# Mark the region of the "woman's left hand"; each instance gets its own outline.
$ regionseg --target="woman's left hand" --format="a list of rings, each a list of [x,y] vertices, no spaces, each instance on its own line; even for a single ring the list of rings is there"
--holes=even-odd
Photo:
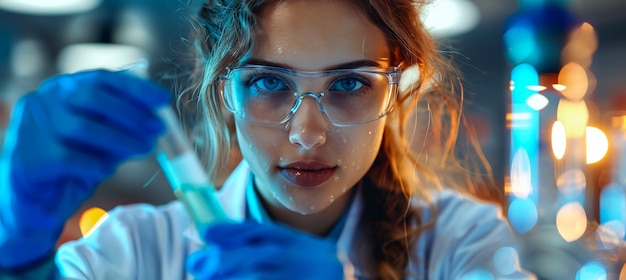
[[[255,222],[244,222],[242,223],[220,223],[212,226],[200,233],[208,245],[202,249],[191,254],[187,260],[187,271],[197,279],[344,279],[343,266],[337,255],[337,248],[334,243],[282,226],[274,224],[259,224]]]

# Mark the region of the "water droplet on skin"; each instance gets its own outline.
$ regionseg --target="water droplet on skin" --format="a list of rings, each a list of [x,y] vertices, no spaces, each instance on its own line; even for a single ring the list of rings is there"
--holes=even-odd
[[[332,194],[329,198],[330,203],[331,202],[334,202],[334,197]]]
[[[338,177],[340,176],[336,176],[333,178],[335,182],[338,182],[340,178]]]
[[[342,189],[342,193],[348,192],[347,191],[347,186],[344,186]]]
[[[340,159],[337,160],[337,165],[342,165],[342,160]]]
[[[371,135],[372,135],[372,131],[369,131],[368,134]]]
[[[279,47],[277,50],[277,54],[281,55],[282,53],[283,55],[283,51],[282,47]]]
[[[282,157],[279,158],[280,161],[284,161],[284,158]]]
[[[347,144],[347,138],[346,138],[342,136],[342,142],[343,144]]]
[[[267,171],[269,168],[269,162],[263,162],[262,165]]]

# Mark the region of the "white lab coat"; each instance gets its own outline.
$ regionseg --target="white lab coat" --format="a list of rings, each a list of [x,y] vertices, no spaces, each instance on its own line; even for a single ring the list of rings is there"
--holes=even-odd
[[[108,218],[88,237],[66,243],[59,248],[55,260],[63,279],[190,279],[185,270],[185,260],[188,254],[200,248],[201,244],[196,231],[180,202],[174,201],[161,206],[138,204],[118,207],[110,212]],[[439,216],[434,228],[423,234],[418,242],[417,257],[411,260],[409,270],[419,279],[490,279],[483,276],[491,274],[494,279],[525,279],[517,266],[515,257],[510,254],[498,254],[497,269],[494,269],[494,252],[503,247],[515,247],[513,237],[506,222],[499,218],[499,209],[495,205],[483,204],[448,191],[437,194],[436,202],[439,208]],[[246,215],[245,188],[250,177],[249,166],[243,161],[233,172],[218,194],[224,208],[231,217],[238,220],[244,219]],[[346,222],[338,240],[338,250],[346,253],[354,264],[357,278],[367,278],[362,269],[367,265],[356,255],[352,242],[358,233],[357,224],[362,207],[362,202],[358,193],[349,210]],[[493,271],[501,271],[505,274],[516,271],[504,277]],[[513,250],[502,250],[499,252],[509,252]],[[426,220],[429,214],[425,211]]]

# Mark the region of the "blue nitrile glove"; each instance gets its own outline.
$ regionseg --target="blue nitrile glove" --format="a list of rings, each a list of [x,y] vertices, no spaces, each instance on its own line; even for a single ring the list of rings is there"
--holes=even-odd
[[[197,279],[344,279],[343,267],[337,255],[337,248],[334,243],[276,224],[261,224],[248,221],[241,223],[220,223],[209,227],[201,234],[208,245],[204,248],[192,253],[187,260],[187,271]]]
[[[113,174],[120,163],[131,157],[152,152],[157,138],[164,130],[164,126],[155,113],[155,108],[167,105],[171,96],[163,87],[125,73],[96,70],[67,75],[55,76],[43,82],[36,91],[25,96],[16,103],[5,137],[0,160],[0,269],[10,270],[31,264],[47,257],[52,253],[66,221],[92,193],[99,183]]]

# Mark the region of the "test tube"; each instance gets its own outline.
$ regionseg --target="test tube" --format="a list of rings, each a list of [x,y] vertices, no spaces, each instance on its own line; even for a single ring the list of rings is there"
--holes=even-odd
[[[184,205],[197,228],[201,229],[215,222],[228,219],[217,197],[216,191],[209,179],[200,161],[181,127],[177,117],[171,107],[167,106],[157,110],[157,114],[164,122],[167,131],[158,139],[157,148],[157,160],[170,184],[174,194]],[[120,70],[142,78],[147,78],[149,62],[142,60]]]
[[[157,113],[162,119],[166,126],[166,132],[158,141],[158,146],[157,159],[170,184],[175,195],[178,199],[182,201],[190,215],[199,229],[203,228],[215,222],[228,219],[217,197],[215,188],[210,182],[199,160],[179,124],[178,119],[170,107],[165,107],[158,110]]]

